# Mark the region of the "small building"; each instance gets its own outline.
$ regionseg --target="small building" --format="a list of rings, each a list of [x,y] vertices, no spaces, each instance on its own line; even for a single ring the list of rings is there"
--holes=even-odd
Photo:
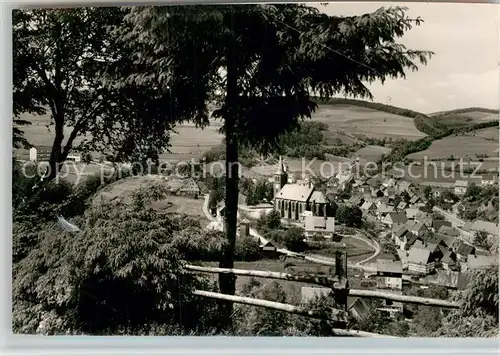
[[[377,288],[383,289],[402,290],[402,285],[403,265],[401,261],[395,261],[383,259],[377,259]]]
[[[267,241],[265,244],[261,244],[260,247],[262,255],[267,258],[274,259],[278,258],[279,254],[278,250],[277,252],[277,248],[271,241]]]
[[[335,218],[331,217],[307,216],[305,218],[305,238],[311,238],[315,236],[320,236],[324,238],[333,239],[335,232]]]
[[[201,192],[200,188],[194,179],[190,178],[183,182],[184,184],[178,190],[178,194],[195,198],[196,199],[200,196]]]
[[[431,252],[427,249],[413,247],[409,250],[408,259],[408,270],[414,272],[427,275],[435,269],[434,262],[431,256]]]
[[[464,180],[456,180],[454,186],[454,193],[457,195],[464,195],[466,192],[468,186],[468,182]]]
[[[385,299],[387,300],[384,300],[384,305],[381,307],[377,308],[377,310],[383,313],[384,313],[391,318],[394,318],[399,315],[403,312],[403,304],[404,303]],[[391,292],[392,294],[396,294],[403,295],[403,291],[401,290],[396,290]]]

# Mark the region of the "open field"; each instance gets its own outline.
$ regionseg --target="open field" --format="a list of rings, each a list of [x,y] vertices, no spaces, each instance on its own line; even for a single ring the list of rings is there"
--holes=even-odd
[[[218,131],[221,126],[221,122],[212,120],[211,125],[203,129],[196,128],[195,125],[190,123],[179,125],[175,128],[176,133],[172,133],[171,140],[172,147],[170,149],[172,153],[164,153],[159,159],[178,160],[187,160],[201,154],[211,148],[221,143],[222,136]],[[50,115],[36,116],[28,114],[22,115],[21,119],[31,122],[31,125],[19,127],[25,133],[25,137],[29,142],[40,150],[40,148],[51,148],[54,137],[54,131],[53,127],[47,128],[50,123]],[[65,140],[70,134],[73,128],[69,127],[64,130]],[[76,146],[84,139],[80,137],[74,140]],[[19,152],[27,156],[27,149]]]
[[[480,137],[490,141],[493,141],[498,142],[499,140],[499,128],[497,127],[488,127],[490,128],[479,129],[481,130],[477,130],[470,132],[468,132],[464,135],[469,136]]]
[[[388,137],[399,138],[404,138],[410,140],[416,140],[427,135],[416,129],[412,118],[352,105],[319,105],[318,109],[312,116],[312,120],[322,122],[328,124],[331,131],[335,132],[339,129],[351,135],[366,135],[367,137],[380,138]]]
[[[486,139],[485,137],[466,135],[468,136],[450,136],[434,141],[428,149],[409,155],[408,158],[413,159],[422,159],[425,157],[432,159],[445,159],[451,156],[458,158],[476,158],[477,155],[498,156],[498,153],[494,151],[498,148],[498,141]]]
[[[384,154],[387,154],[391,152],[391,149],[386,147],[370,145],[362,148],[357,151],[353,154],[353,157],[358,158],[360,158],[360,162],[362,160],[368,161],[375,162],[381,158]]]
[[[472,112],[460,113],[452,113],[437,117],[433,118],[435,120],[451,128],[460,127],[464,127],[480,123],[498,120],[498,114],[489,113],[478,111],[470,111]]]

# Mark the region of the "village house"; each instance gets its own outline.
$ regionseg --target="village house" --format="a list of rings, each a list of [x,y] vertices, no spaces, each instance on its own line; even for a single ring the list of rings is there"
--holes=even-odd
[[[377,259],[377,288],[381,289],[402,290],[402,284],[403,266],[401,261],[395,261],[383,259]]]
[[[433,262],[436,263],[440,262],[445,253],[448,251],[448,248],[440,243],[442,241],[432,240],[430,241],[416,241],[412,247],[412,248],[429,250],[428,251],[430,252],[430,257]]]
[[[438,231],[439,235],[440,234],[448,236],[458,237],[461,235],[459,230],[453,227],[448,226],[446,225],[442,225]]]
[[[462,264],[466,262],[469,255],[475,253],[475,247],[464,243],[460,243],[459,245],[454,252],[455,252],[457,257],[457,261]]]
[[[401,179],[402,180],[398,180],[396,184],[396,193],[399,194],[406,192],[409,193],[414,188],[414,184],[412,182]]]
[[[412,247],[408,253],[408,270],[414,272],[421,274],[428,274],[435,269],[434,261],[429,250],[420,248]]]
[[[278,171],[274,174],[274,204],[275,208],[283,218],[298,221],[301,219],[301,214],[305,211],[312,211],[313,215],[318,216],[327,216],[329,203],[325,195],[320,191],[316,191],[310,180],[294,184],[287,183],[287,173],[280,156]]]
[[[378,220],[381,220],[385,218],[388,213],[394,212],[394,207],[390,207],[384,204],[382,204],[377,207],[376,215]]]
[[[457,195],[464,195],[466,192],[468,186],[468,182],[464,180],[456,180],[454,186],[454,193]]]
[[[391,227],[395,224],[404,224],[408,221],[407,220],[405,213],[401,212],[390,212],[382,219],[382,223],[390,227]]]
[[[364,214],[368,214],[375,215],[377,210],[377,208],[376,204],[370,201],[365,201],[361,207],[361,209]]]
[[[351,196],[348,202],[350,205],[360,207],[364,204],[365,200],[363,196],[361,195],[356,195],[358,194]]]
[[[452,226],[451,222],[447,221],[448,220],[433,219],[431,228],[432,232],[439,232],[442,226],[452,227]]]
[[[312,238],[318,236],[324,238],[333,239],[335,232],[335,218],[331,217],[307,216],[305,218],[305,238]]]
[[[410,199],[409,204],[410,207],[421,207],[425,206],[425,204],[423,200],[420,196],[416,195],[412,195]]]
[[[429,231],[428,227],[427,227],[423,221],[414,221],[410,220],[406,223],[406,227],[407,227],[409,231],[418,236],[421,236]]]

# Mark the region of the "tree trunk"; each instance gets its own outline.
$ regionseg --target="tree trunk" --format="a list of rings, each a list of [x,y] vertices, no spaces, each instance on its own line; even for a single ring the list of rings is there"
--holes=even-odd
[[[49,170],[48,174],[44,178],[44,180],[49,181],[55,178],[59,172],[62,164],[67,157],[63,157],[62,145],[64,138],[64,120],[62,117],[58,117],[62,114],[57,113],[54,114],[55,126],[55,137],[53,143],[49,160]]]
[[[237,96],[238,97],[237,89],[236,46],[234,33],[230,32],[227,50],[227,82],[226,105],[228,109],[225,117],[226,139],[226,181],[224,227],[227,243],[222,253],[221,259],[219,264],[220,268],[234,268],[234,253],[236,237],[237,223],[238,197],[238,183],[239,179],[238,160],[238,145],[236,131]],[[231,332],[232,326],[232,318],[233,303],[230,301],[223,301],[219,304],[220,310],[221,324],[221,328]],[[219,274],[219,284],[220,292],[224,294],[231,295],[235,295],[235,275]]]

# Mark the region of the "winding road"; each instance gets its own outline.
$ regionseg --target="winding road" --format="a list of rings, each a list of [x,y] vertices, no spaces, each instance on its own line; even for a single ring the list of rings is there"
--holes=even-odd
[[[358,235],[339,235],[341,236],[361,240],[374,249],[374,253],[364,260],[353,263],[348,263],[348,267],[353,268],[361,269],[368,272],[372,272],[376,271],[376,266],[368,265],[366,263],[376,258],[380,254],[381,250],[380,245],[374,240],[368,237],[365,233],[357,229]],[[290,257],[299,257],[311,262],[326,265],[335,266],[335,259],[323,256],[298,253],[285,249],[281,248],[276,251]],[[208,209],[209,197],[208,193],[205,197],[202,209],[205,215],[210,221],[206,228],[209,229],[215,229],[221,231],[223,230],[223,222],[221,216],[214,217]],[[265,244],[269,242],[253,228],[250,228],[250,235],[256,238],[258,238],[261,244]]]

